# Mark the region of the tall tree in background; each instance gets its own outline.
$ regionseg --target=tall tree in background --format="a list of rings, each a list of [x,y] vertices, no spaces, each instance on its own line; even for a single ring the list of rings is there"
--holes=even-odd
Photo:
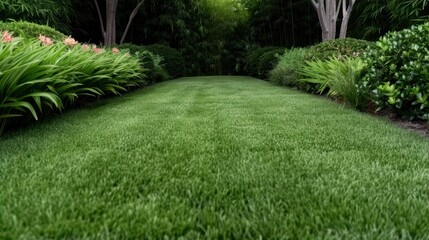
[[[342,19],[339,38],[345,38],[346,36],[349,19],[354,5],[357,0],[310,0],[313,6],[316,10],[318,15],[319,21],[322,31],[322,40],[324,41],[328,40],[335,39],[337,35],[337,22],[340,11],[342,10]]]
[[[105,20],[104,22],[99,5],[98,0],[94,0],[94,1],[100,21],[100,25],[104,41],[104,46],[110,46],[116,44],[116,16],[118,5],[118,0],[105,0],[106,7]],[[127,25],[121,39],[121,44],[124,41],[129,29],[132,22],[134,18],[143,4],[145,0],[139,0],[136,6],[130,15]]]

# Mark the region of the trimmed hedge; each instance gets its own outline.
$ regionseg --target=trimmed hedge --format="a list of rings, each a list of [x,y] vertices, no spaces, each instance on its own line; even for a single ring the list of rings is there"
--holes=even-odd
[[[38,38],[40,34],[51,38],[57,41],[62,41],[68,36],[48,26],[24,21],[18,21],[16,22],[0,22],[0,31],[7,31],[11,32],[15,36],[19,36],[25,38],[29,38],[33,39]]]
[[[318,60],[327,61],[333,58],[343,59],[344,58],[354,58],[363,56],[363,54],[369,47],[373,47],[375,44],[372,42],[357,39],[349,38],[343,39],[336,39],[322,42],[311,47],[310,47],[308,52],[305,57],[305,60],[309,61],[313,61]]]

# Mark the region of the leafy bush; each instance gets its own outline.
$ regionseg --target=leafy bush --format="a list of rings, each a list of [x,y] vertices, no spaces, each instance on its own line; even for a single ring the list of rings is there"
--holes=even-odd
[[[326,41],[310,47],[308,52],[305,57],[306,61],[323,60],[328,60],[333,57],[339,59],[350,57],[358,57],[362,56],[365,51],[366,51],[368,47],[374,46],[374,43],[368,41],[349,38],[344,39],[338,39]]]
[[[160,56],[165,60],[161,63],[165,65],[164,66],[168,73],[172,78],[176,78],[181,77],[185,75],[185,62],[183,57],[179,51],[173,48],[163,45],[158,44],[155,44],[146,46],[145,47],[147,50]]]
[[[139,52],[147,51],[148,50],[144,47],[146,46],[137,45],[129,43],[125,43],[127,44],[123,44],[116,46],[121,49],[125,49],[129,51],[129,52],[133,54]]]
[[[60,32],[48,26],[22,21],[15,22],[0,22],[0,31],[7,31],[13,33],[13,35],[18,36],[25,38],[30,38],[34,39],[39,37],[40,33],[42,35],[48,36],[57,41],[63,41],[67,36]]]
[[[42,111],[47,108],[62,110],[75,104],[77,99],[93,98],[102,95],[119,94],[130,88],[139,86],[143,83],[142,79],[143,75],[139,60],[126,54],[119,53],[117,49],[110,51],[104,50],[95,46],[80,45],[71,38],[67,41],[53,44],[45,39],[37,40],[31,40],[19,38],[13,38],[7,32],[3,32],[0,47],[0,134],[5,126],[7,119],[30,114],[37,120]]]
[[[262,55],[268,52],[279,49],[279,47],[274,47],[270,46],[272,47],[263,47],[253,48],[248,51],[245,57],[245,68],[244,68],[248,75],[257,77],[258,75],[259,77],[259,65]]]
[[[368,69],[363,86],[364,91],[370,92],[379,110],[383,108],[389,107],[395,110],[398,115],[412,119],[416,118],[425,119],[429,119],[429,58],[428,54],[429,50],[429,23],[412,27],[401,31],[389,33],[378,41],[375,47],[366,54],[366,61]]]
[[[123,44],[119,46],[121,49],[125,49],[129,51],[134,54],[141,59],[142,65],[144,69],[147,69],[146,76],[145,80],[152,84],[158,82],[164,81],[170,79],[171,77],[165,69],[165,64],[164,60],[161,56],[148,51],[146,47],[132,44]]]
[[[163,61],[161,61],[161,65],[163,65],[165,69],[172,78],[177,78],[185,75],[185,63],[184,59],[180,53],[180,52],[173,48],[164,45],[156,44],[152,45],[142,46],[131,44],[124,44],[119,47],[129,49],[133,53],[138,52],[142,52],[146,50],[151,52],[162,57]]]
[[[259,60],[258,69],[258,77],[262,79],[263,79],[267,78],[269,71],[273,69],[278,62],[279,60],[279,55],[280,55],[285,52],[284,48],[278,48],[280,49],[275,49],[271,51],[266,52],[262,54]]]
[[[359,109],[364,109],[367,104],[367,95],[359,90],[358,85],[362,80],[362,74],[366,64],[359,58],[347,58],[340,60],[332,58],[331,60],[325,61],[319,60],[307,62],[302,71],[303,78],[302,81],[315,84],[319,87],[318,92],[323,93],[328,90],[327,95],[336,99],[343,101],[353,107]]]
[[[284,52],[284,54],[279,57],[279,61],[275,68],[270,71],[268,75],[269,75],[269,80],[274,84],[279,85],[292,86],[296,86],[300,77],[299,71],[304,64],[304,57],[308,50],[301,48],[296,48],[294,49],[289,49]]]
[[[151,52],[144,50],[146,51],[141,52],[137,52],[136,55],[140,60],[141,58],[142,65],[146,75],[145,80],[151,84],[159,82],[168,80],[170,77],[166,71],[163,67],[161,63],[164,59],[158,55],[154,54]]]

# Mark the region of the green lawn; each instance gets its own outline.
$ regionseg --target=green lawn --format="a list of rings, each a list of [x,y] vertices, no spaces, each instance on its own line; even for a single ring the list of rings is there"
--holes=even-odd
[[[0,239],[80,238],[85,239],[173,239],[181,237],[185,239],[323,239],[327,238],[356,239],[429,239],[429,141],[418,135],[396,127],[386,121],[353,111],[322,98],[271,85],[266,82],[246,77],[197,77],[169,81],[114,99],[103,101],[91,107],[75,110],[15,132],[10,132],[0,137]]]

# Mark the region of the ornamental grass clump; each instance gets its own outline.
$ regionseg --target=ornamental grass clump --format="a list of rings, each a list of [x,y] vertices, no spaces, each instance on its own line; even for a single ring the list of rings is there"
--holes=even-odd
[[[293,87],[297,86],[299,83],[300,76],[299,72],[305,63],[304,58],[308,50],[303,48],[297,48],[293,49],[288,49],[279,57],[279,61],[277,65],[268,73],[270,82],[277,85],[281,85]]]
[[[0,134],[6,125],[7,119],[30,115],[36,120],[48,109],[55,111],[61,111],[76,104],[76,99],[91,100],[103,95],[116,95],[143,84],[143,72],[139,59],[114,51],[105,51],[101,48],[93,47],[98,52],[85,50],[85,45],[80,45],[71,38],[66,39],[60,42],[55,42],[47,36],[40,35],[38,39],[30,39],[14,38],[9,32],[3,32],[0,46]]]
[[[359,58],[349,58],[341,59],[332,58],[327,61],[318,60],[312,61],[307,61],[301,71],[303,77],[302,82],[314,84],[318,87],[318,92],[322,94],[326,93],[328,97],[331,97],[345,103],[350,106],[357,109],[362,110],[367,106],[367,100],[368,98],[366,93],[359,90],[359,87],[362,81],[362,77],[365,67],[365,63]]]

